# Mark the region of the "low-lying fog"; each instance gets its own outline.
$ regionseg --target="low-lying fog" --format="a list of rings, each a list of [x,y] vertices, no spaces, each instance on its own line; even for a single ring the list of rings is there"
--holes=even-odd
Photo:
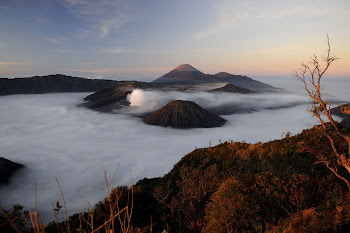
[[[38,204],[39,210],[46,220],[53,220],[52,204],[61,198],[54,176],[59,179],[70,215],[82,209],[80,200],[85,201],[84,191],[92,198],[93,191],[97,201],[102,200],[106,193],[104,188],[103,171],[99,160],[104,162],[109,178],[120,164],[116,179],[115,185],[130,185],[131,181],[135,184],[140,178],[161,176],[170,171],[175,163],[197,147],[205,147],[229,140],[253,143],[260,141],[264,142],[274,139],[280,139],[282,134],[288,132],[295,134],[314,125],[316,121],[307,110],[306,95],[286,93],[242,95],[231,94],[160,92],[136,90],[128,97],[134,109],[113,114],[101,113],[77,106],[88,93],[72,93],[29,95],[14,95],[0,97],[0,156],[25,165],[25,169],[15,175],[9,185],[0,187],[0,205],[6,209],[17,203],[24,205],[28,209],[32,209],[34,204],[34,180],[38,188]],[[203,107],[219,111],[223,109],[230,110],[222,113],[227,122],[222,128],[183,130],[146,125],[135,115],[154,110],[173,99],[181,99],[194,101]],[[233,114],[232,108],[247,108],[257,110],[250,113]],[[330,95],[334,100],[350,100],[349,96]]]

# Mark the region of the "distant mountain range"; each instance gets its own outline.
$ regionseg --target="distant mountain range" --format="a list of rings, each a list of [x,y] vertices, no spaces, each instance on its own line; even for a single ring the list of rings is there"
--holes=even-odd
[[[194,84],[198,84],[221,83],[229,83],[240,87],[247,88],[251,90],[273,90],[277,88],[269,85],[252,79],[246,76],[229,74],[230,73],[222,72],[212,75],[203,73],[192,66],[188,64],[183,64],[173,69],[168,73],[153,81],[153,83],[159,83]]]
[[[173,84],[167,84],[151,83],[135,81],[121,81],[101,79],[91,79],[76,77],[68,76],[60,74],[54,74],[56,75],[38,76],[23,78],[0,78],[0,95],[19,94],[40,94],[47,93],[70,92],[94,92],[99,91],[105,88],[122,88],[126,87],[131,88],[152,88],[156,89],[167,88],[175,85]]]
[[[205,74],[191,66],[186,64],[177,67],[168,73],[150,83],[134,81],[122,81],[98,79],[90,79],[68,76],[60,74],[43,76],[37,76],[25,78],[15,78],[11,79],[7,78],[0,78],[0,95],[19,94],[36,94],[60,92],[93,92],[101,90],[105,88],[118,88],[126,85],[132,88],[139,88],[143,89],[147,88],[156,89],[163,89],[187,87],[189,85],[194,85],[218,83],[228,83],[243,88],[256,91],[265,91],[276,90],[276,88],[264,83],[252,79],[245,76],[231,74],[223,72],[213,75]]]

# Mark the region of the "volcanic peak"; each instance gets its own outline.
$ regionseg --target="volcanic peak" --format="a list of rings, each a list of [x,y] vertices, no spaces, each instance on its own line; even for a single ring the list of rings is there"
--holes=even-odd
[[[180,65],[172,70],[172,71],[181,72],[189,72],[187,71],[194,72],[198,72],[203,73],[192,66],[188,64],[183,64],[181,65]]]

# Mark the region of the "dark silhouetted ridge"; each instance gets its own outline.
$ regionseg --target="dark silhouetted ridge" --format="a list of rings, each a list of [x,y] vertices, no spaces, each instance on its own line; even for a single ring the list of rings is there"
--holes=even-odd
[[[207,111],[195,103],[190,101],[185,101],[177,100],[169,103],[160,109],[156,112],[148,116],[143,119],[146,124],[163,126],[164,127],[170,126],[176,128],[206,128],[219,127],[226,123],[224,119]]]
[[[25,166],[22,165],[14,162],[2,157],[0,157],[0,184],[4,184],[8,182],[10,177],[12,176],[15,171]]]
[[[0,78],[0,95],[17,94],[40,94],[44,93],[65,92],[91,92],[100,90],[107,87],[117,87],[120,82],[112,80],[92,79],[88,79],[76,77],[66,76],[67,75],[55,74],[57,75],[40,76],[36,76],[28,78],[16,78],[12,79],[4,78]]]

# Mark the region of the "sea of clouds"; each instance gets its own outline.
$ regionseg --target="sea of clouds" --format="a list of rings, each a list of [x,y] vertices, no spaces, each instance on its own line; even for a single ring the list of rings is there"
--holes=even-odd
[[[101,113],[78,106],[89,93],[71,93],[28,95],[13,95],[0,97],[0,155],[27,167],[14,176],[10,184],[0,187],[0,206],[7,209],[18,202],[28,209],[33,209],[35,193],[34,182],[37,183],[38,208],[45,220],[53,220],[52,204],[60,199],[60,192],[54,177],[58,178],[64,194],[69,214],[82,210],[81,202],[86,200],[84,192],[92,201],[93,193],[97,202],[106,196],[101,160],[103,162],[109,177],[119,167],[114,185],[129,185],[145,177],[159,177],[169,172],[182,157],[196,148],[205,147],[229,140],[252,143],[280,139],[282,134],[288,132],[295,134],[318,123],[307,110],[307,98],[304,94],[288,92],[250,95],[198,92],[194,93],[166,92],[136,90],[128,96],[132,107],[128,110],[119,111],[115,113]],[[207,129],[189,129],[185,130],[146,125],[138,116],[154,111],[173,99],[191,100],[206,108],[219,112],[225,110],[221,116],[228,121],[223,127]],[[350,99],[349,93],[343,90],[343,82],[337,91],[328,95],[333,101],[344,102]],[[233,114],[235,108],[245,109],[239,114]]]

